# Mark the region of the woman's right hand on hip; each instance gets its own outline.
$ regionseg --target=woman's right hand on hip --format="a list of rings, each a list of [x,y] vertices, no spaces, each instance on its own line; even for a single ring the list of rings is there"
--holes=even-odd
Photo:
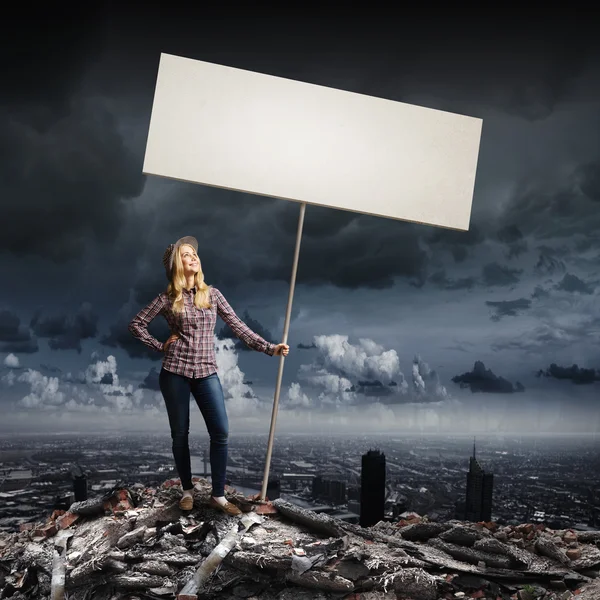
[[[166,352],[168,346],[176,340],[180,338],[178,334],[173,334],[164,342],[163,347],[163,352]]]

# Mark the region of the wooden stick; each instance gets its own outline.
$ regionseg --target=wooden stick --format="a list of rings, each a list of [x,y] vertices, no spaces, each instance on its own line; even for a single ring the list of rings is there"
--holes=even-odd
[[[268,443],[266,459],[260,499],[263,502],[266,498],[266,493],[270,468],[274,435],[278,409],[281,385],[285,358],[282,353],[280,360],[275,392]],[[283,336],[281,343],[287,344],[291,313],[300,248],[306,203],[302,202],[300,206],[300,211],[298,224],[291,279],[286,312]]]

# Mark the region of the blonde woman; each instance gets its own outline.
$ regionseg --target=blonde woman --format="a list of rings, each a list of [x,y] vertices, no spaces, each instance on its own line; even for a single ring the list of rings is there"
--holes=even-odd
[[[205,283],[198,254],[198,242],[193,236],[185,236],[169,246],[164,253],[163,262],[169,283],[166,291],[161,293],[133,318],[128,328],[131,333],[149,347],[164,354],[158,381],[168,414],[172,440],[172,449],[183,492],[179,505],[184,511],[193,508],[193,489],[188,439],[190,394],[193,396],[203,416],[210,439],[210,455],[212,486],[211,506],[232,515],[241,514],[237,507],[226,501],[224,491],[228,450],[228,420],[221,383],[217,371],[214,343],[214,331],[217,315],[231,328],[235,335],[251,348],[269,355],[288,355],[289,345],[270,343],[254,332],[239,318],[218,289]],[[157,315],[163,315],[173,333],[163,344],[148,332],[148,325]]]

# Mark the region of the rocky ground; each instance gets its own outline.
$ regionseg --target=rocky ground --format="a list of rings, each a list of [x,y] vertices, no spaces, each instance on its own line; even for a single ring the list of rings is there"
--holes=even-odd
[[[104,496],[73,504],[68,512],[54,511],[45,522],[25,525],[20,532],[0,535],[0,599],[73,600],[169,599],[326,600],[393,600],[480,599],[561,600],[577,596],[579,600],[600,600],[600,531],[551,530],[541,525],[500,527],[493,523],[404,521],[363,528],[277,500],[263,503],[228,488],[226,496],[243,510],[242,516],[232,517],[208,507],[210,488],[207,481],[197,478],[194,509],[184,512],[177,505],[181,493],[178,481],[168,480],[158,489],[138,485],[116,488]]]

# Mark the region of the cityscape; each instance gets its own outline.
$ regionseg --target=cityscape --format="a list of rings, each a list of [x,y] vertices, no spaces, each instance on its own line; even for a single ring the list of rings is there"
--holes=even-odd
[[[594,437],[582,435],[548,436],[503,436],[491,437],[406,435],[392,436],[377,435],[361,436],[333,435],[322,437],[299,435],[276,435],[266,496],[270,501],[279,497],[300,506],[365,526],[410,517],[413,513],[439,523],[455,519],[474,521],[493,521],[499,524],[542,523],[549,527],[588,530],[600,527],[600,445]],[[5,435],[0,438],[0,531],[16,531],[58,507],[66,510],[73,501],[99,496],[119,485],[159,486],[166,480],[176,478],[169,436],[150,434],[128,435],[117,434],[81,435],[64,433],[51,435]],[[238,435],[230,437],[227,484],[247,496],[260,493],[267,441],[264,435]],[[210,480],[207,435],[190,435],[193,475]]]

